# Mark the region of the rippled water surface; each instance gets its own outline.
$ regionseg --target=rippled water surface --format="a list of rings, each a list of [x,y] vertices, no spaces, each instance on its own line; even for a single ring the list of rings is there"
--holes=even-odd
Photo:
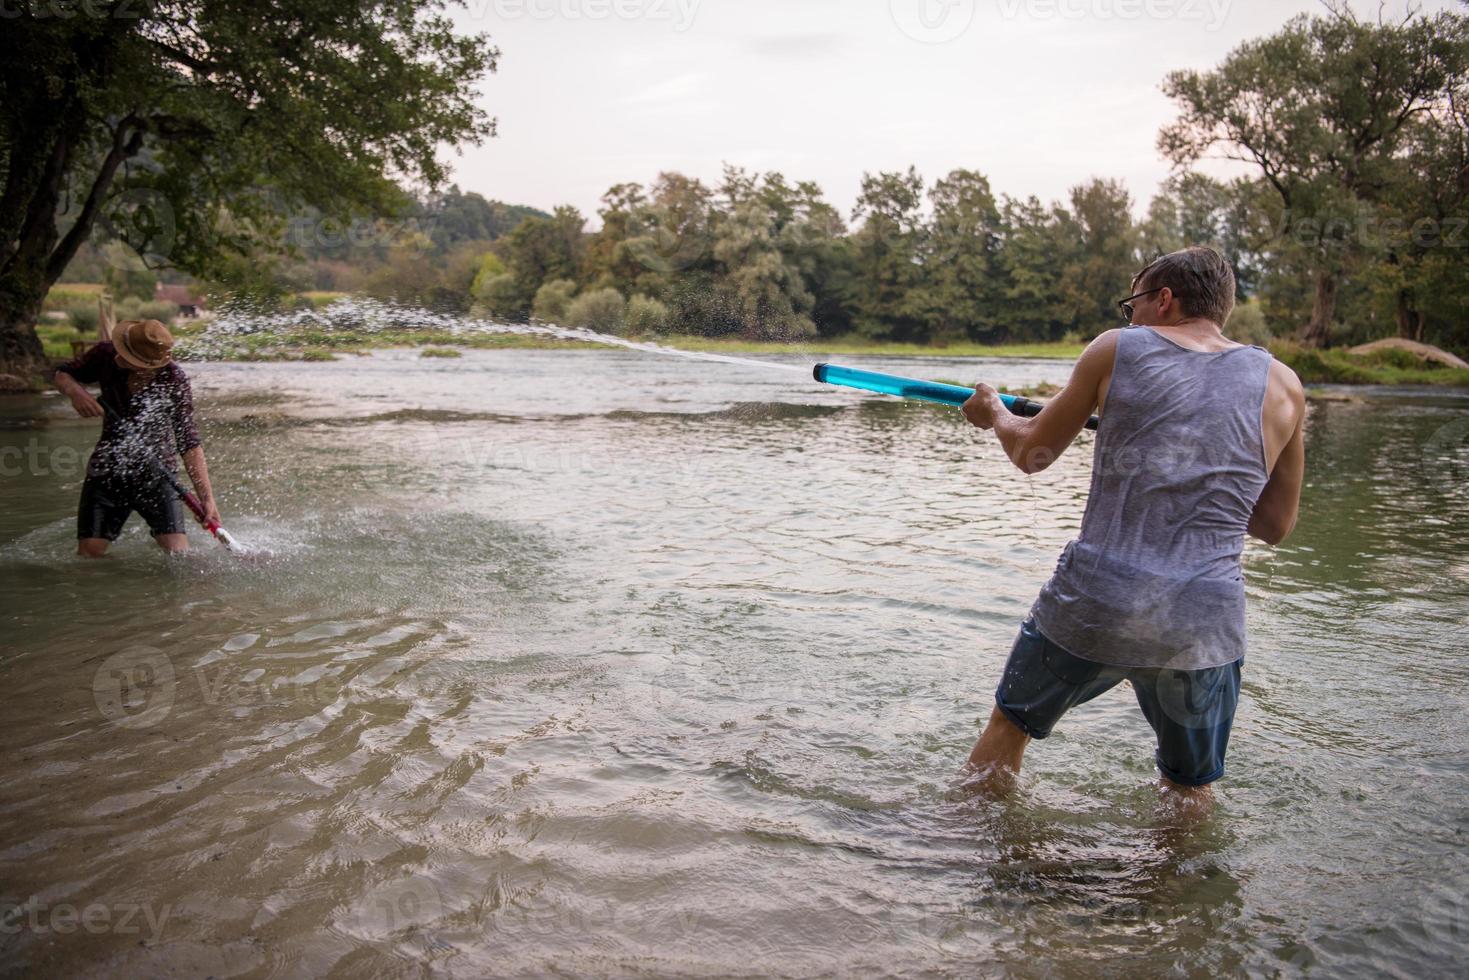
[[[1044,475],[1024,478],[954,411],[820,387],[793,373],[603,352],[499,351],[437,361],[395,351],[326,364],[190,366],[226,525],[275,557],[244,564],[202,542],[181,562],[155,553],[136,517],[108,561],[70,558],[81,463],[97,431],[56,397],[2,402],[0,781],[0,971],[18,974],[227,976],[576,974],[747,975],[1441,974],[1461,970],[1469,949],[1469,556],[1469,397],[1393,392],[1312,401],[1303,520],[1287,546],[1246,552],[1252,645],[1226,778],[1211,822],[1182,832],[1157,811],[1150,729],[1121,690],[1077,711],[1029,753],[1022,789],[1005,803],[961,799],[951,784],[984,718],[1016,628],[1083,513],[1092,436]],[[862,366],[966,382],[1064,382],[1064,362],[847,360]]]

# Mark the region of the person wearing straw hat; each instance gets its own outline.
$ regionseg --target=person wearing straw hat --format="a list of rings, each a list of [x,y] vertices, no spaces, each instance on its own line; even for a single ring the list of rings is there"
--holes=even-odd
[[[102,557],[134,510],[145,519],[158,545],[171,554],[188,550],[185,515],[176,491],[153,465],[154,460],[171,473],[177,470],[176,457],[180,454],[208,517],[219,521],[204,454],[195,422],[191,387],[187,375],[172,359],[173,336],[158,320],[123,320],[112,327],[110,338],[56,369],[54,382],[82,418],[104,417],[104,407],[83,385],[99,385],[102,399],[113,409],[104,419],[102,434],[89,460],[78,511],[78,554],[84,557]]]

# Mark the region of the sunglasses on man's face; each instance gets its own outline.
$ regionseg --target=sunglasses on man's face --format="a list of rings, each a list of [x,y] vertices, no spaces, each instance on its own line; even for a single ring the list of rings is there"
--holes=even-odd
[[[1136,294],[1118,302],[1119,307],[1127,321],[1131,323],[1134,313],[1134,309],[1133,300],[1159,292],[1166,287],[1159,287],[1157,288]]]

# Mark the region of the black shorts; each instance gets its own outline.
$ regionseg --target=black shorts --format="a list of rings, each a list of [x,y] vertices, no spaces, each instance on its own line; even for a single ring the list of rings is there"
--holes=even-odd
[[[1186,786],[1203,786],[1222,778],[1231,728],[1239,698],[1243,659],[1224,666],[1190,671],[1165,668],[1117,667],[1080,659],[1040,634],[1033,620],[1027,619],[1019,632],[996,694],[996,703],[1006,717],[1034,739],[1045,739],[1068,709],[1087,702],[1128,680],[1143,713],[1157,736],[1156,766],[1171,782]]]
[[[155,479],[116,481],[103,477],[88,477],[83,484],[78,512],[77,539],[99,538],[115,542],[132,511],[139,513],[148,524],[153,536],[186,533],[186,521],[183,506],[174,488],[165,478],[159,476]]]

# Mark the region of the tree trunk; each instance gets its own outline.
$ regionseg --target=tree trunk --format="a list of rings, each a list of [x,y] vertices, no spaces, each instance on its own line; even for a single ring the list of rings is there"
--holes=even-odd
[[[1400,289],[1397,296],[1397,324],[1400,337],[1422,343],[1425,317],[1422,312],[1413,308],[1409,289]]]
[[[0,314],[0,391],[13,390],[30,390],[43,380],[50,365],[34,329],[35,314],[27,315]],[[34,307],[39,312],[39,302]]]
[[[1338,276],[1335,271],[1323,270],[1316,273],[1315,294],[1311,318],[1300,334],[1300,340],[1308,347],[1325,347],[1330,345],[1338,288]]]

